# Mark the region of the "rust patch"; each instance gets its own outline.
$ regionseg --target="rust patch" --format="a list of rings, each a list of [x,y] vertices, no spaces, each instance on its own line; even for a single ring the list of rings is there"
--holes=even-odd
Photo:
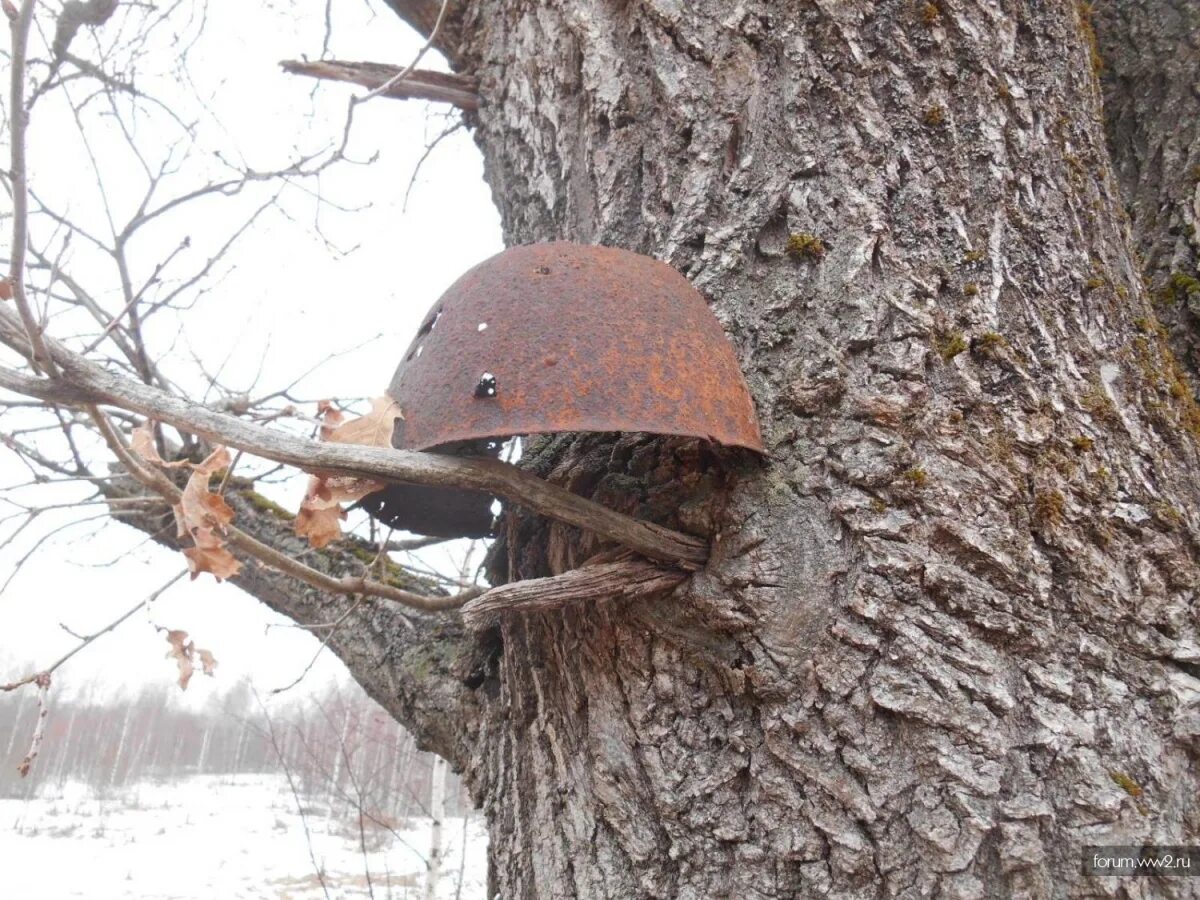
[[[434,305],[399,364],[387,392],[403,408],[405,418],[396,420],[392,441],[395,448],[496,456],[501,441],[514,435],[560,432],[637,432],[694,437],[763,452],[757,417],[741,369],[721,326],[698,291],[672,267],[645,256],[618,249],[561,242],[510,248],[473,268],[452,285]],[[491,532],[491,496],[474,492],[396,485],[361,501],[370,513],[394,527],[437,536],[480,536]]]
[[[737,360],[721,326],[697,290],[669,265],[632,252],[605,247],[552,243],[510,248],[468,271],[439,299],[396,371],[387,393],[401,405],[405,418],[397,422],[393,443],[401,449],[425,450],[460,441],[549,432],[644,432],[697,437],[762,452],[762,443],[754,408]]]

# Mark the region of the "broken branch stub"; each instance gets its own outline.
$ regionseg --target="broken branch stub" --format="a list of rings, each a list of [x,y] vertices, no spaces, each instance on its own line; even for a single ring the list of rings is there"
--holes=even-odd
[[[510,248],[468,271],[437,301],[397,368],[387,392],[405,411],[405,419],[396,421],[391,443],[398,448],[473,456],[496,456],[503,441],[514,435],[560,432],[637,432],[694,437],[762,453],[763,447],[753,403],[733,349],[701,294],[677,271],[655,259],[620,249],[558,242]],[[425,534],[478,537],[490,533],[492,496],[476,492],[396,485],[363,499],[369,513],[394,526]]]

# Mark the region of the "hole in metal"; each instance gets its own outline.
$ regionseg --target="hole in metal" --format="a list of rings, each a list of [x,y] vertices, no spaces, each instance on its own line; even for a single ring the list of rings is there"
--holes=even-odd
[[[440,305],[429,315],[416,334],[414,341],[419,341],[433,330],[442,313],[442,308]],[[411,350],[406,357],[406,361],[410,361],[415,357],[420,356],[423,344],[418,344],[415,349]]]
[[[442,308],[439,306],[426,320],[422,325],[418,331],[417,338],[421,337],[429,333],[433,330],[442,314]]]
[[[489,399],[497,396],[497,384],[496,377],[491,373],[485,372],[480,378],[477,384],[473,395],[477,398]]]

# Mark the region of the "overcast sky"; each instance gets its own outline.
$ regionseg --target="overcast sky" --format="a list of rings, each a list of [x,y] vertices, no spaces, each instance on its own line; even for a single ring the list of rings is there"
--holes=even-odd
[[[405,212],[400,208],[415,166],[429,141],[446,127],[445,108],[379,98],[358,110],[350,155],[375,163],[331,169],[318,185],[323,198],[350,211],[318,206],[309,192],[292,191],[245,236],[192,310],[160,321],[148,334],[165,367],[200,394],[199,361],[232,389],[281,387],[331,355],[348,350],[308,376],[296,391],[307,399],[379,396],[424,313],[457,275],[501,248],[498,219],[482,176],[482,161],[468,134],[461,130],[440,143],[421,168]],[[271,169],[338,141],[344,122],[349,86],[316,83],[280,72],[279,59],[321,55],[324,32],[322,5],[213,3],[190,59],[191,84],[155,77],[153,56],[140,77],[196,121],[197,146],[241,155],[256,169]],[[172,678],[163,637],[151,624],[184,629],[221,661],[217,680],[196,678],[181,702],[196,703],[247,674],[264,691],[291,682],[318,646],[314,638],[293,628],[266,626],[284,621],[238,590],[205,577],[173,587],[152,608],[89,648],[56,674],[56,693],[135,691],[143,681]],[[58,623],[83,633],[106,624],[185,567],[183,558],[148,544],[144,536],[120,525],[91,522],[64,529],[27,558],[0,598],[0,675],[16,675],[47,663],[74,644]],[[43,198],[103,234],[107,227],[90,160],[97,158],[118,223],[133,209],[142,189],[135,166],[98,130],[96,142],[84,142],[66,107],[48,97],[35,108],[30,138],[31,184]],[[379,0],[333,0],[332,57],[406,64],[421,43]],[[186,235],[192,247],[175,260],[181,271],[198,264],[238,226],[254,196],[210,202],[162,220],[133,252],[145,273]],[[0,553],[0,580],[9,576],[40,535],[94,509],[47,514]],[[139,146],[180,153],[179,133],[150,118],[137,122]],[[63,264],[100,285],[107,276],[103,262],[75,239]],[[299,506],[304,481],[295,479],[265,489],[291,510]],[[8,485],[27,479],[25,470],[8,451],[0,451],[0,480]],[[344,671],[328,653],[301,690]],[[80,37],[74,50],[100,52],[103,35]],[[186,190],[199,169],[185,167],[172,190]],[[47,502],[47,491],[8,493],[24,502]],[[446,559],[434,553],[428,564],[445,566]],[[421,65],[442,66],[431,55]]]

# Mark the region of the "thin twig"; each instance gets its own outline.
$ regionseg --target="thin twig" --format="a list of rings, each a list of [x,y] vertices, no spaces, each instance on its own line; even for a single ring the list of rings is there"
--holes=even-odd
[[[365,599],[365,595],[357,597],[354,601],[328,628],[328,632],[321,641],[318,648],[300,674],[291,682],[285,685],[271,690],[270,695],[274,696],[286,692],[300,683],[309,673],[322,653],[326,648],[339,626],[355,612]]]
[[[283,770],[301,819],[310,858],[316,875],[327,900],[331,900],[323,869],[318,863],[313,846],[311,832],[309,828],[304,806],[290,768],[279,744],[271,717],[256,690],[252,692],[260,707],[267,725],[269,740]]]
[[[48,716],[48,695],[51,679],[49,673],[42,673],[35,677],[35,683],[37,687],[38,716],[29,751],[18,766],[18,772],[23,777],[27,776],[33,763],[40,751],[45,731],[45,723]]]
[[[422,166],[442,140],[464,127],[465,123],[459,120],[446,128],[431,142],[427,146],[415,165],[403,198],[401,213],[406,212],[410,195]]]
[[[41,332],[33,316],[25,289],[24,270],[28,239],[28,176],[26,158],[26,133],[29,117],[24,98],[28,38],[33,16],[34,0],[23,0],[15,18],[10,21],[12,41],[11,82],[9,115],[10,119],[10,178],[13,207],[12,257],[10,263],[9,284],[32,349],[30,360],[35,371],[56,374],[56,369],[44,346]]]
[[[79,652],[102,636],[113,631],[140,610],[152,603],[187,574],[186,570],[176,575],[144,599],[98,631],[87,635],[79,635],[64,626],[60,626],[78,640],[79,644],[49,666],[14,682],[0,685],[0,692],[8,692],[35,682],[42,676],[49,676]]]

